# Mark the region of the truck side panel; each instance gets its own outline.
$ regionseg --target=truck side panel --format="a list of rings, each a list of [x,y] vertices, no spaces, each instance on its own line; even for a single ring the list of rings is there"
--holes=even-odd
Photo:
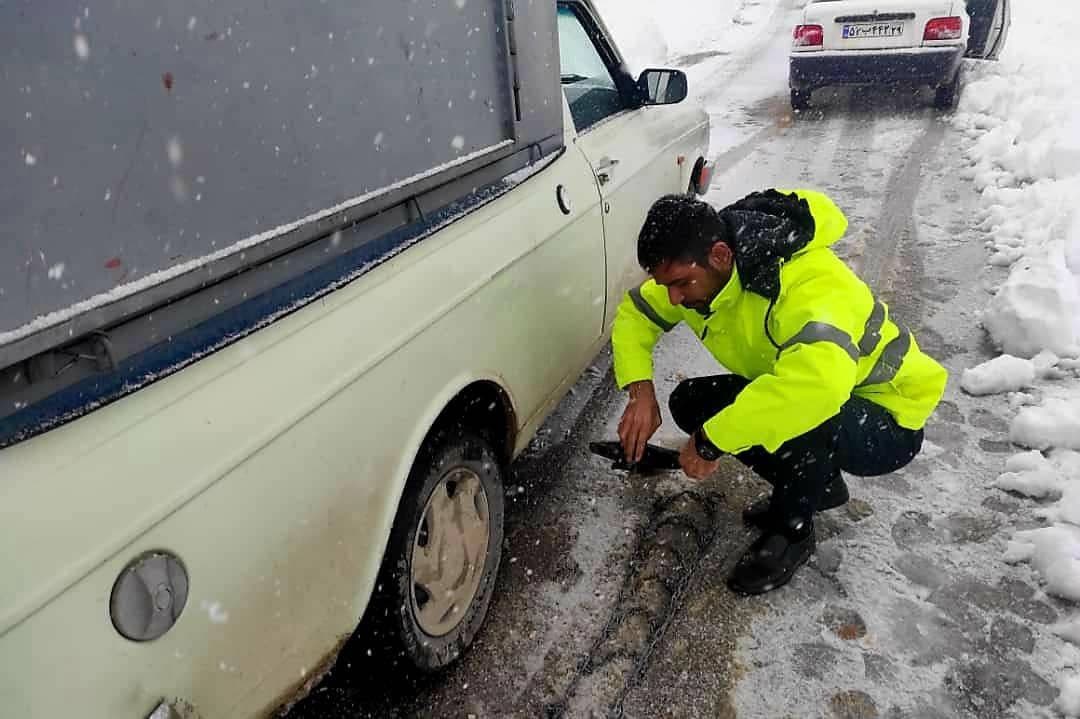
[[[75,705],[85,717],[145,716],[163,695],[192,701],[207,716],[246,716],[279,698],[352,629],[367,601],[406,474],[430,425],[459,388],[474,379],[495,380],[507,390],[523,423],[590,360],[602,337],[604,250],[598,191],[587,163],[572,145],[560,158],[516,189],[346,287],[186,369],[79,420],[0,452],[0,518],[11,546],[33,547],[33,557],[0,553],[0,695],[14,716],[53,716]],[[137,644],[122,639],[110,625],[108,602],[112,584],[127,561],[148,550],[170,550],[183,560],[191,579],[188,603],[178,625],[158,641]],[[556,205],[557,185],[574,201],[574,214],[564,217]],[[88,668],[109,666],[105,679]],[[58,509],[57,496],[78,512]]]

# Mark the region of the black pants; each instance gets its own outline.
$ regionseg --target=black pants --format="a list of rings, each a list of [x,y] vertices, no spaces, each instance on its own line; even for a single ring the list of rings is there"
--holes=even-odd
[[[921,450],[924,432],[902,428],[885,409],[865,399],[852,396],[839,413],[816,428],[785,443],[773,454],[758,445],[734,456],[773,486],[772,510],[781,518],[811,518],[820,501],[825,486],[843,470],[857,476],[878,476],[893,472],[907,465]],[[672,394],[669,403],[674,420],[688,435],[696,432],[704,423],[733,402],[750,381],[737,375],[721,375],[684,380]],[[791,412],[799,412],[799,407],[792,407]]]

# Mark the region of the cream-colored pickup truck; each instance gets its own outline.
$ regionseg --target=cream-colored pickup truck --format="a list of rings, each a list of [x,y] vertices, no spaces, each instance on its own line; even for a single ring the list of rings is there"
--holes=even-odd
[[[416,46],[403,29],[388,46],[403,67],[439,67],[434,41],[459,12],[472,12],[507,55],[491,58],[465,44],[461,57],[485,63],[506,59],[508,71],[493,81],[506,100],[505,138],[474,149],[465,129],[446,134],[449,160],[400,178],[392,170],[414,147],[392,143],[396,125],[365,134],[386,183],[378,190],[328,191],[322,206],[291,207],[288,202],[317,178],[317,162],[279,175],[292,189],[252,214],[240,195],[264,176],[234,163],[225,144],[200,154],[198,135],[168,128],[155,142],[161,112],[182,123],[184,82],[213,86],[212,66],[192,77],[180,60],[158,78],[156,59],[139,55],[167,110],[146,109],[147,135],[132,146],[128,184],[108,192],[150,193],[155,177],[138,158],[161,170],[163,192],[137,201],[146,213],[107,205],[97,234],[91,208],[64,270],[46,261],[48,276],[27,275],[26,286],[84,287],[98,280],[76,260],[85,245],[144,216],[160,224],[182,211],[201,221],[200,203],[218,202],[251,220],[252,237],[226,233],[209,260],[120,279],[69,311],[50,308],[34,321],[0,329],[0,716],[26,718],[249,717],[271,713],[332,657],[366,612],[382,613],[403,653],[420,668],[436,670],[461,655],[483,622],[501,557],[504,472],[605,342],[619,298],[640,278],[635,238],[651,202],[665,193],[703,191],[707,180],[708,116],[688,102],[684,74],[656,69],[632,79],[598,14],[587,0],[511,5],[501,1],[447,4],[442,30],[413,18]],[[148,33],[167,31],[197,44],[191,64],[231,42],[248,54],[300,52],[327,33],[289,14],[290,38],[279,48],[262,35],[246,46],[245,32],[278,10],[225,7],[212,30],[156,1],[149,10],[114,9],[146,16]],[[115,65],[92,67],[111,53],[116,64],[132,56],[122,42],[95,41],[95,27],[112,28],[104,9],[79,21],[73,54],[52,67],[54,81],[76,71],[69,82],[122,81]],[[334,65],[302,61],[310,82],[343,83],[351,67],[378,67],[381,57],[356,46]],[[268,101],[235,140],[288,124],[282,104]],[[445,91],[470,99],[469,65],[463,64],[423,98]],[[415,78],[399,67],[388,72],[394,103]],[[117,273],[124,257],[116,247],[86,266]],[[144,293],[188,278],[194,283],[162,300],[143,301]],[[530,118],[542,115],[555,131],[521,143]],[[105,104],[80,122],[123,122],[116,105]],[[30,37],[69,24],[20,18]],[[354,84],[335,97],[355,111],[366,87]],[[45,149],[16,169],[51,174]],[[209,167],[221,157],[220,172],[247,173],[232,183],[217,182]],[[81,210],[74,200],[42,211],[58,218]],[[425,135],[443,115],[422,106]],[[41,189],[20,201],[28,215],[36,210]],[[319,142],[299,133],[296,142],[316,153]],[[249,262],[208,274],[212,262]],[[89,155],[70,171],[94,172]],[[376,25],[355,20],[377,42]],[[351,129],[341,122],[325,143]],[[391,199],[370,213],[372,198]],[[504,110],[494,101],[483,115]]]

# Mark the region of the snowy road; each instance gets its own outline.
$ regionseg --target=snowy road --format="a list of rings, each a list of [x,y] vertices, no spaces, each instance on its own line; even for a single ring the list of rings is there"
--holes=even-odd
[[[1012,529],[1039,526],[1031,507],[989,486],[1009,452],[1010,409],[1004,401],[963,395],[958,385],[961,371],[993,356],[976,318],[1007,270],[987,266],[976,191],[959,173],[963,137],[946,115],[930,109],[930,94],[820,91],[811,111],[793,118],[788,108],[785,58],[792,17],[786,2],[761,20],[763,32],[744,55],[690,54],[682,59],[713,116],[718,172],[708,199],[719,205],[764,187],[815,187],[828,191],[850,218],[849,233],[837,249],[952,374],[946,399],[928,427],[925,453],[906,469],[885,478],[850,481],[853,502],[818,518],[819,553],[788,587],[762,598],[735,599],[723,585],[727,572],[751,538],[738,512],[763,487],[732,461],[712,482],[692,484],[679,475],[645,478],[616,475],[586,451],[588,441],[613,437],[623,400],[613,391],[608,359],[601,356],[514,470],[503,569],[487,622],[475,646],[459,665],[441,676],[420,680],[404,677],[391,659],[357,645],[341,659],[346,671],[330,678],[292,717],[607,717],[980,717],[1051,717],[1061,668],[1080,663],[1080,654],[1048,630],[1070,607],[1041,593],[1032,568],[1001,562]],[[662,343],[657,358],[658,389],[665,396],[683,377],[718,371],[689,334],[676,332]],[[680,439],[668,418],[657,441],[676,445]]]

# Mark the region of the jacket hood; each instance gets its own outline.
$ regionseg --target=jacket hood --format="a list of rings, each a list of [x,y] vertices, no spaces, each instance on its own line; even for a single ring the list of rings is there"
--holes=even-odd
[[[780,270],[782,263],[803,251],[831,245],[841,237],[846,227],[846,220],[830,199],[819,193],[783,193],[774,189],[752,193],[719,211],[732,241],[735,262],[743,287],[770,299],[778,298],[780,291]]]

